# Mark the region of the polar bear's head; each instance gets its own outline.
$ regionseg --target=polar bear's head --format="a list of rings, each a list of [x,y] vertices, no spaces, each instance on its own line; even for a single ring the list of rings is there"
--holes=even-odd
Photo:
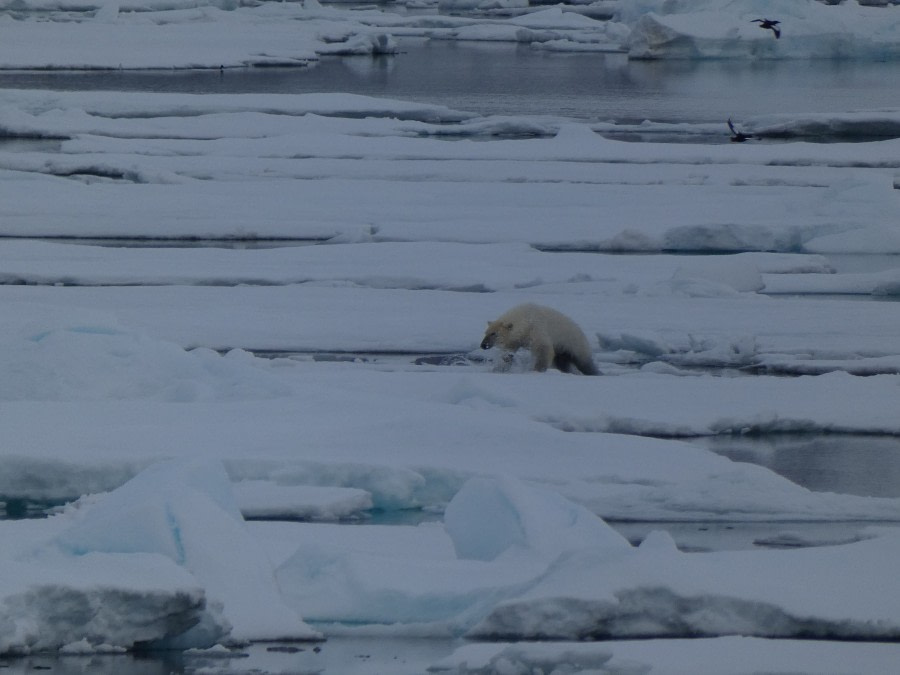
[[[489,322],[483,339],[481,343],[481,348],[486,350],[491,348],[498,343],[502,346],[508,346],[511,340],[510,339],[514,324],[511,322],[500,319]]]

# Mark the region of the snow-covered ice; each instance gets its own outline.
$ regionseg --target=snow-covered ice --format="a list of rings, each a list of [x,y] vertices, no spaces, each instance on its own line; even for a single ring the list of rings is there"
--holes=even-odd
[[[847,673],[888,673],[895,667],[897,652],[893,644],[863,645],[851,643],[803,642],[778,641],[743,637],[724,637],[713,639],[698,639],[686,641],[654,640],[621,641],[594,643],[482,643],[466,645],[449,657],[435,664],[430,672],[479,675],[561,667],[569,668],[574,672],[627,673],[634,672],[665,673],[669,675],[738,675],[747,672],[748,665],[760,672],[806,672],[824,675],[843,675]]]
[[[209,646],[224,638],[239,641],[266,639],[315,639],[320,635],[303,623],[298,615],[283,604],[269,560],[258,549],[247,531],[231,490],[230,481],[221,464],[173,462],[156,464],[86,509],[86,513],[53,538],[50,545],[71,557],[78,557],[95,551],[120,554],[151,553],[162,554],[190,572],[204,588],[208,613],[185,633],[168,636],[176,646]],[[222,555],[224,542],[228,542],[228,555]]]
[[[667,533],[653,533],[636,548],[601,521],[553,493],[527,487],[509,479],[472,478],[448,504],[444,531],[451,544],[415,546],[416,540],[428,541],[442,532],[437,526],[410,528],[406,545],[365,551],[358,538],[338,543],[323,533],[320,542],[304,544],[278,567],[278,578],[290,598],[312,618],[346,624],[440,622],[430,630],[446,630],[445,623],[478,639],[579,639],[701,636],[735,634],[758,636],[855,639],[863,636],[892,640],[900,634],[891,568],[898,541],[896,529],[873,530],[871,537],[856,544],[817,549],[695,553],[679,553]],[[851,583],[842,580],[849,568],[860,572]],[[286,526],[315,532],[320,525]]]
[[[334,634],[347,625],[393,625],[392,633],[535,637],[534,621],[558,638],[598,634],[600,624],[616,636],[751,635],[891,638],[897,616],[876,612],[854,577],[835,606],[816,606],[806,591],[790,603],[779,589],[796,583],[779,568],[812,570],[840,589],[839,571],[890,557],[891,530],[864,532],[831,549],[689,554],[649,542],[636,549],[599,520],[896,521],[899,500],[810,492],[760,467],[737,463],[672,437],[777,432],[896,433],[897,304],[805,300],[803,294],[853,290],[859,273],[839,273],[815,242],[837,231],[863,230],[889,244],[898,208],[892,166],[870,160],[889,142],[835,146],[759,146],[744,154],[711,146],[632,145],[595,139],[586,127],[562,126],[551,139],[448,144],[423,131],[443,123],[469,124],[466,113],[407,106],[357,97],[272,97],[256,112],[246,98],[6,92],[35,135],[69,138],[60,148],[8,153],[5,188],[21,200],[4,206],[4,233],[89,237],[239,239],[253,236],[324,240],[319,245],[266,248],[117,248],[11,239],[2,243],[3,302],[9,309],[2,361],[4,497],[57,502],[119,488],[77,509],[20,536],[33,546],[10,557],[10,566],[42,553],[40,528],[53,527],[74,592],[85,585],[73,560],[112,555],[127,585],[131,557],[162,555],[157,606],[173,612],[189,589],[195,602],[155,632],[75,635],[47,619],[48,643],[21,635],[8,641],[10,651],[63,646],[84,639],[92,649],[316,635],[300,617]],[[552,303],[574,317],[596,341],[595,357],[609,378],[493,374],[475,355],[483,321],[526,297]],[[744,197],[775,201],[798,216],[790,235],[783,219],[678,229],[666,215],[672,198],[705,213]],[[441,512],[449,502],[447,520],[417,527],[241,522],[238,516],[360,521],[372,510]],[[289,163],[274,173],[260,167],[268,132],[280,145],[295,137],[317,158],[314,191]],[[191,507],[171,488],[199,469],[211,477],[225,468],[235,495]],[[593,211],[638,209],[625,188],[643,196],[641,228],[602,229]],[[445,354],[462,364],[458,370],[367,356],[380,353]],[[259,541],[266,556],[214,562],[207,551],[228,550],[240,539]],[[838,371],[822,377],[717,377],[696,367],[764,372]],[[259,623],[247,598],[269,593],[286,608]],[[160,115],[140,124],[109,126],[110,112],[145,108]],[[546,229],[535,228],[541,202],[567,204],[565,227],[546,209]],[[685,251],[750,250],[721,256],[658,254],[677,237]],[[885,601],[895,598],[892,578],[875,569],[867,577]],[[572,158],[597,178],[585,185],[565,181]],[[410,184],[409,160],[431,162],[433,175]],[[125,518],[140,550],[122,551],[125,538],[111,518]],[[214,462],[203,469],[158,468],[171,459]],[[9,607],[40,585],[24,581],[5,596]],[[60,178],[63,160],[83,166],[82,181]],[[737,587],[731,570],[740,565],[763,570]],[[639,630],[627,620],[613,598],[640,609]],[[531,174],[528,202],[512,177],[525,169]],[[164,513],[179,529],[145,532]],[[367,204],[344,208],[342,193],[351,188]],[[298,358],[259,359],[252,351],[308,354]],[[200,197],[206,207],[201,227],[187,204]],[[317,353],[360,354],[359,360],[317,360]],[[630,257],[577,250],[638,248]],[[196,115],[220,125],[201,134]],[[549,622],[549,607],[560,609],[567,621]],[[511,218],[527,209],[523,227],[511,229]],[[850,376],[864,366],[879,377]],[[447,206],[434,218],[435,195]],[[228,580],[241,577],[243,597]],[[612,586],[597,586],[598,569]],[[890,268],[869,277],[889,280]]]
[[[373,508],[372,498],[369,492],[359,488],[327,487],[304,485],[280,486],[266,480],[245,480],[234,484],[234,491],[241,514],[246,518],[264,519],[271,518],[324,521],[338,521],[361,517]]]
[[[244,641],[256,639],[315,639],[321,636],[301,621],[297,613],[283,604],[271,564],[247,531],[221,463],[186,461],[157,463],[109,494],[82,502],[23,533],[25,522],[3,522],[4,540],[2,602],[2,652],[24,652],[65,648],[80,642],[88,649],[210,646],[220,641]],[[224,544],[231,550],[222,556]]]
[[[243,3],[236,0],[107,0],[68,2],[64,0],[19,0],[1,4],[6,13],[0,24],[0,67],[7,69],[72,69],[229,68],[312,65],[323,56],[392,54],[400,50],[396,39],[413,37],[444,40],[510,42],[553,51],[626,52],[630,58],[679,59],[717,58],[761,59],[814,58],[895,59],[900,53],[900,12],[895,3],[827,3],[816,0],[745,0],[689,2],[647,0],[532,7],[524,0],[442,0],[420,9],[412,0],[383,8],[324,6],[317,1]],[[752,22],[759,17],[779,20],[780,37]]]
[[[136,553],[125,556],[97,553],[77,557],[41,555],[15,559],[8,556],[9,543],[15,543],[20,529],[4,523],[4,553],[0,567],[2,571],[0,591],[0,650],[3,654],[62,649],[69,645],[81,643],[93,651],[121,650],[138,646],[142,643],[162,643],[170,637],[184,632],[201,621],[205,605],[204,590],[193,576],[160,555]]]
[[[625,43],[631,58],[748,58],[767,59],[790,58],[859,58],[890,59],[899,56],[897,37],[900,18],[895,6],[867,6],[857,2],[829,3],[812,0],[735,0],[723,3],[710,0],[695,2],[670,2],[666,0],[641,0],[637,2],[623,2],[620,17],[633,27]],[[757,19],[777,20],[778,34],[755,23]]]
[[[521,672],[558,665],[568,672],[703,672],[740,672],[739,664],[782,672],[882,672],[900,657],[899,498],[811,491],[761,466],[733,461],[700,446],[697,437],[830,433],[898,436],[900,285],[899,109],[767,117],[742,121],[760,138],[866,138],[865,142],[705,144],[625,143],[600,136],[608,127],[553,118],[483,117],[448,107],[340,94],[251,95],[3,90],[0,129],[23,142],[0,148],[0,402],[0,501],[7,510],[59,504],[45,519],[0,521],[0,652],[112,653],[143,647],[199,647],[337,635],[469,639],[455,654],[431,664],[435,672]],[[12,4],[0,23],[0,66],[7,68],[210,68],[313,63],[326,54],[392,52],[403,37],[536,43],[546,49],[629,50],[633,58],[811,57],[896,58],[898,7],[806,2],[603,2],[604,22],[575,7],[535,8],[512,2],[408,12],[288,3],[123,2],[98,5],[48,0]],[[525,353],[502,375],[478,346],[485,321],[523,300],[552,305],[576,320],[590,337],[601,378],[529,373]],[[666,531],[688,523],[769,526],[756,547],[687,552]],[[804,535],[804,524],[842,523],[841,537]],[[632,541],[615,526],[652,522],[656,531]],[[780,39],[749,22],[760,15],[782,20]],[[853,271],[837,263],[848,253],[864,259]]]

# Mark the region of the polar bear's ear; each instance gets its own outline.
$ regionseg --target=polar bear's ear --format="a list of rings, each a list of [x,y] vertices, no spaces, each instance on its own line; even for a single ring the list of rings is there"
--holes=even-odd
[[[504,324],[504,328],[508,331],[510,331],[513,329],[514,325],[514,323],[512,322],[507,322]]]

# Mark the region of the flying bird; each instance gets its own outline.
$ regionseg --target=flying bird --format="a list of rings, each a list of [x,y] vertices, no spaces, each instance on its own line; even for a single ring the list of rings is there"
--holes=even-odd
[[[727,121],[728,126],[732,134],[731,138],[731,142],[744,142],[754,137],[750,134],[745,134],[737,130],[734,125],[730,117]]]
[[[768,29],[772,31],[776,39],[780,38],[781,31],[777,26],[781,23],[777,20],[761,19],[756,19],[751,22],[759,23],[759,27],[763,29]]]

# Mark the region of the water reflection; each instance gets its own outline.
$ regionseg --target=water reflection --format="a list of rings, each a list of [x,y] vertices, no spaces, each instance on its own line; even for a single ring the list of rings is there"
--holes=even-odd
[[[875,273],[887,270],[900,269],[900,254],[865,254],[843,253],[826,254],[829,263],[836,273]]]
[[[900,497],[900,438],[891,436],[861,436],[837,434],[773,434],[757,436],[717,436],[693,441],[733,460],[762,465],[798,484],[815,491],[832,492],[875,497]]]
[[[895,108],[900,87],[900,70],[892,63],[812,60],[776,61],[629,61],[623,53],[561,53],[538,50],[524,44],[464,42],[401,38],[402,53],[394,55],[324,58],[309,67],[247,68],[211,70],[0,72],[0,87],[63,90],[97,90],[198,93],[277,93],[344,92],[443,105],[483,114],[508,115],[558,115],[595,122],[638,123],[646,119],[661,122],[722,122],[773,113],[826,112]]]
[[[257,643],[232,651],[190,652],[137,652],[129,654],[71,655],[38,655],[19,658],[0,656],[0,668],[5,675],[22,675],[45,671],[58,675],[168,675],[184,673],[214,673],[236,675],[258,675],[262,673],[274,673],[344,675],[372,675],[376,673],[389,673],[393,675],[422,675],[430,665],[447,656],[460,644],[460,640],[415,638],[409,639],[336,637],[322,643]]]
[[[57,675],[149,675],[167,675],[186,671],[174,666],[165,655],[159,654],[154,659],[130,654],[114,654],[58,656],[47,654],[17,658],[13,657],[0,657],[0,668],[5,675],[32,675],[44,671]]]

